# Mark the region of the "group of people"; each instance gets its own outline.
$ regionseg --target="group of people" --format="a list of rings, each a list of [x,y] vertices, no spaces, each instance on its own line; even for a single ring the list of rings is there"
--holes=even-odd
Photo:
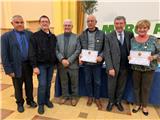
[[[108,76],[108,93],[109,101],[106,110],[110,112],[115,104],[119,111],[123,111],[124,109],[121,102],[126,84],[128,74],[129,70],[133,72],[133,82],[135,98],[135,105],[132,111],[134,113],[138,112],[141,108],[144,115],[148,115],[147,104],[154,71],[157,65],[156,59],[160,54],[160,45],[155,37],[148,34],[147,33],[150,28],[150,22],[147,20],[141,20],[137,22],[135,30],[138,35],[135,38],[132,32],[125,31],[126,20],[124,16],[117,16],[114,20],[115,31],[107,34],[100,30],[96,26],[97,21],[95,15],[89,15],[87,18],[87,28],[79,35],[72,33],[73,24],[70,19],[66,19],[63,24],[64,28],[64,33],[56,36],[49,30],[50,20],[45,14],[39,18],[40,30],[34,33],[32,33],[24,29],[24,22],[22,16],[16,15],[12,17],[11,23],[15,29],[6,33],[1,36],[2,62],[5,73],[11,77],[13,82],[18,112],[24,112],[24,100],[22,92],[23,81],[25,83],[26,101],[27,104],[34,108],[37,106],[33,99],[33,86],[32,73],[36,74],[38,79],[38,91],[37,95],[38,108],[38,114],[44,114],[44,104],[49,108],[53,108],[53,104],[50,100],[50,94],[51,82],[54,70],[57,65],[57,73],[60,79],[62,91],[62,95],[59,103],[64,104],[69,98],[71,101],[71,105],[75,106],[77,104],[78,94],[79,65],[83,65],[84,67],[86,90],[88,97],[87,106],[91,106],[94,101],[100,111],[102,108],[102,104],[100,98],[100,90],[102,82],[100,77],[103,63],[105,60],[106,68],[106,76]],[[130,50],[143,51],[148,51],[152,54],[147,58],[150,62],[150,66],[136,65],[130,65],[128,61],[133,58],[130,55]],[[94,51],[98,52],[96,63],[86,62],[81,59],[82,56],[81,51],[82,49]],[[69,83],[71,87],[69,91]]]

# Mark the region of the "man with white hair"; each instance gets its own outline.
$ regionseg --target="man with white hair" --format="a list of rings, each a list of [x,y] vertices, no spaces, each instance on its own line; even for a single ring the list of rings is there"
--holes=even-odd
[[[78,85],[78,57],[80,52],[81,46],[80,48],[80,43],[77,38],[77,35],[73,33],[72,32],[73,25],[71,20],[70,19],[66,19],[65,21],[64,19],[64,33],[58,36],[57,37],[57,41],[56,54],[59,61],[58,70],[60,78],[62,90],[62,99],[60,100],[60,104],[63,104],[67,101],[65,100],[71,99],[71,103],[74,107],[77,103],[78,89],[77,83]],[[71,86],[71,91],[68,91],[68,85]],[[70,85],[68,84],[71,83]]]
[[[24,81],[25,85],[26,101],[26,103],[31,106],[30,107],[34,108],[38,105],[33,101],[33,87],[32,72],[32,68],[29,61],[28,56],[28,48],[31,34],[33,34],[31,32],[24,29],[24,22],[22,16],[18,15],[16,15],[12,17],[11,25],[12,24],[14,28],[14,29],[2,35],[1,40],[2,44],[1,44],[2,60],[2,64],[4,68],[5,73],[11,77],[12,79],[15,92],[15,96],[17,105],[17,108],[18,112],[24,112],[24,106],[23,108],[24,101],[22,89],[23,83]]]

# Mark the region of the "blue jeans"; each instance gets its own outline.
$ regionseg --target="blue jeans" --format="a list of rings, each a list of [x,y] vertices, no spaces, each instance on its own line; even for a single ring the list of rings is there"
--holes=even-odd
[[[101,71],[102,67],[101,69],[102,65],[100,64],[96,64],[94,65],[85,65],[84,69],[85,75],[85,82],[86,86],[87,94],[89,97],[95,97],[93,98],[98,99],[100,98],[100,94],[101,78]]]
[[[39,80],[38,87],[38,103],[39,105],[43,105],[49,101],[50,99],[50,94],[51,82],[53,74],[53,65],[46,64],[44,65],[39,65],[38,67],[40,71],[40,74],[38,76],[38,82]]]

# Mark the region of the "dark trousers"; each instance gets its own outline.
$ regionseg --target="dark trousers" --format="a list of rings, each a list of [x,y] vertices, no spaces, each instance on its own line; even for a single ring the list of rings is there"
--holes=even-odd
[[[108,93],[109,101],[113,103],[120,102],[121,102],[121,101],[124,91],[126,84],[128,72],[127,69],[120,69],[118,74],[114,77],[113,77],[109,75],[108,76]]]
[[[100,98],[100,94],[101,80],[101,75],[102,65],[98,64],[94,65],[86,65],[84,66],[85,78],[86,90],[88,91],[86,91],[88,96],[90,97],[94,97],[94,98],[98,99]]]
[[[22,86],[23,88],[23,81],[25,85],[25,89],[26,99],[27,103],[30,103],[30,101],[33,101],[33,87],[32,72],[33,74],[32,68],[29,63],[25,62],[27,63],[22,63],[22,76],[20,78],[14,77],[16,78],[12,78],[14,88],[15,92],[16,103],[19,105],[23,105],[24,104],[23,93]]]
[[[146,107],[148,102],[150,90],[152,83],[153,79],[153,75],[154,71],[141,72],[139,71],[133,71],[133,82],[134,92],[135,98],[135,102],[137,105],[141,105],[145,107]]]
[[[38,95],[37,102],[38,100],[38,105],[43,105],[49,101],[50,99],[50,94],[51,82],[53,74],[53,65],[47,64],[45,65],[39,65],[38,67],[40,71],[40,74],[38,76]]]
[[[77,97],[78,95],[78,69],[75,69],[65,68],[61,65],[59,69],[59,73],[61,85],[62,91],[62,97],[66,98],[69,97]]]

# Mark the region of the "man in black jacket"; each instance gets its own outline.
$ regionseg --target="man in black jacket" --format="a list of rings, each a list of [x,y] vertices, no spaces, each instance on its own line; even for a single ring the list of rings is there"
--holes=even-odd
[[[105,37],[105,33],[100,30],[96,27],[97,21],[95,16],[93,15],[89,15],[87,18],[87,24],[88,28],[82,32],[80,36],[79,37],[80,42],[82,50],[83,49],[94,51],[97,51],[98,53],[96,60],[96,63],[92,63],[79,60],[80,64],[83,64],[84,66],[85,78],[86,90],[88,97],[87,106],[91,106],[93,102],[93,98],[95,98],[95,102],[99,110],[102,109],[102,104],[100,100],[100,96],[101,78],[101,72],[103,61],[103,52]],[[94,85],[91,84],[93,83]]]
[[[14,28],[14,29],[2,35],[1,40],[1,46],[2,64],[4,68],[5,73],[11,77],[12,79],[15,92],[15,96],[17,105],[17,109],[19,112],[23,112],[24,110],[23,104],[24,104],[23,94],[22,90],[23,82],[25,83],[25,88],[26,98],[27,104],[34,108],[37,106],[35,102],[33,100],[33,87],[32,72],[32,68],[29,62],[28,55],[28,46],[31,34],[32,34],[30,31],[24,30],[24,22],[22,16],[18,15],[16,15],[12,17],[11,25],[12,24]]]
[[[44,112],[44,105],[45,105],[50,108],[53,108],[53,105],[51,101],[50,100],[50,94],[51,82],[53,74],[54,65],[55,65],[57,60],[56,57],[55,49],[56,47],[56,42],[57,40],[55,35],[51,33],[49,29],[50,21],[48,17],[44,15],[40,17],[39,22],[41,29],[37,32],[32,35],[29,48],[29,55],[31,63],[33,67],[33,71],[38,77],[38,83],[39,81],[38,88],[38,99],[37,97],[39,107],[38,108],[38,112],[39,114],[43,114]]]

